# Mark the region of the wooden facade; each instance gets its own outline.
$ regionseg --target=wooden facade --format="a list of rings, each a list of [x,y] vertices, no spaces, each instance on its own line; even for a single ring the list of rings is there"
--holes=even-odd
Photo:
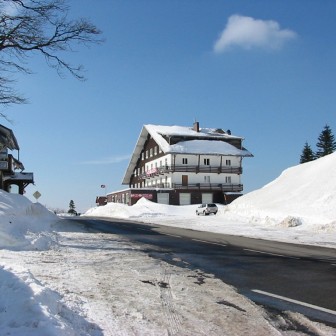
[[[12,187],[13,185],[17,186],[19,194],[23,195],[26,187],[30,184],[34,184],[34,178],[33,173],[27,172],[23,172],[24,168],[23,164],[11,154],[9,154],[8,150],[15,150],[19,151],[19,146],[13,132],[9,129],[2,125],[0,125],[0,189],[10,192],[12,191]]]
[[[211,203],[225,204],[229,204],[234,200],[242,195],[241,193],[234,193],[230,194],[224,193],[220,191],[208,190],[189,190],[179,189],[181,190],[173,189],[151,189],[143,188],[139,189],[133,188],[129,188],[124,190],[114,192],[107,195],[107,203],[121,203],[129,205],[135,205],[140,198],[144,198],[149,200],[153,202],[174,205],[185,205],[181,203],[182,195],[186,195],[190,194],[190,204],[200,204],[204,202],[203,195],[206,194],[211,194],[212,198]]]

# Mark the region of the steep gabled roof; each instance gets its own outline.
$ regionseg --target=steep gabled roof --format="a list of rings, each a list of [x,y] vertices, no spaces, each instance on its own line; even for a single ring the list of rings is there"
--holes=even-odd
[[[16,138],[12,130],[2,125],[0,125],[0,146],[9,148],[11,150],[19,150],[19,146]]]
[[[128,184],[133,173],[134,169],[143,149],[145,143],[149,134],[165,154],[171,153],[172,154],[197,154],[220,155],[228,155],[246,157],[253,156],[250,152],[245,149],[239,149],[229,143],[225,142],[231,140],[243,140],[242,137],[235,136],[218,129],[206,128],[201,128],[198,133],[190,127],[176,126],[164,126],[147,124],[143,126],[124,177],[122,183],[123,184]],[[171,145],[167,139],[173,138],[174,137],[178,137],[184,140]]]

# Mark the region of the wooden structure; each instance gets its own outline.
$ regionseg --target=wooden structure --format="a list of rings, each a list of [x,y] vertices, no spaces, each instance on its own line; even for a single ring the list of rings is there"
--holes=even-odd
[[[19,154],[19,146],[16,138],[12,130],[0,124],[0,189],[10,192],[12,185],[17,185],[19,194],[24,194],[24,190],[29,184],[34,183],[33,173],[29,173],[23,172],[24,168],[23,164],[11,154],[10,155],[9,150],[17,150]]]

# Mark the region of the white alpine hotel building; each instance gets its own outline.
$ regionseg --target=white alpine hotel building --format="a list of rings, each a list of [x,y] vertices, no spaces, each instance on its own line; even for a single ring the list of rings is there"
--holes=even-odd
[[[228,203],[240,195],[243,189],[241,181],[243,157],[253,157],[251,153],[242,146],[243,138],[232,135],[230,131],[224,131],[220,129],[200,128],[199,123],[195,122],[193,127],[144,125],[140,134],[124,177],[122,183],[129,186],[126,190],[111,193],[107,195],[107,202],[120,202],[132,205],[140,198],[144,197],[155,202],[176,205],[182,205],[204,203]]]

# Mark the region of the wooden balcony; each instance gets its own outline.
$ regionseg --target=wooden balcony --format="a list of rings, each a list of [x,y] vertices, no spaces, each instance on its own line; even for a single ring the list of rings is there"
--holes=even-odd
[[[12,156],[10,153],[9,155],[0,159],[0,170],[7,174],[14,173],[14,170],[17,169],[23,170],[24,168],[23,164]]]
[[[176,184],[172,184],[172,188],[176,189],[195,190],[214,190],[226,192],[240,192],[244,189],[242,184],[228,184],[208,183],[200,183],[184,185],[175,183]]]
[[[230,174],[242,174],[242,167],[224,166],[220,167],[216,166],[201,166],[193,165],[195,166],[187,165],[178,165],[174,166],[167,166],[155,168],[151,169],[146,172],[139,175],[140,179],[146,179],[157,176],[166,174],[167,173],[181,172],[198,173],[215,173],[219,174],[223,173]]]

